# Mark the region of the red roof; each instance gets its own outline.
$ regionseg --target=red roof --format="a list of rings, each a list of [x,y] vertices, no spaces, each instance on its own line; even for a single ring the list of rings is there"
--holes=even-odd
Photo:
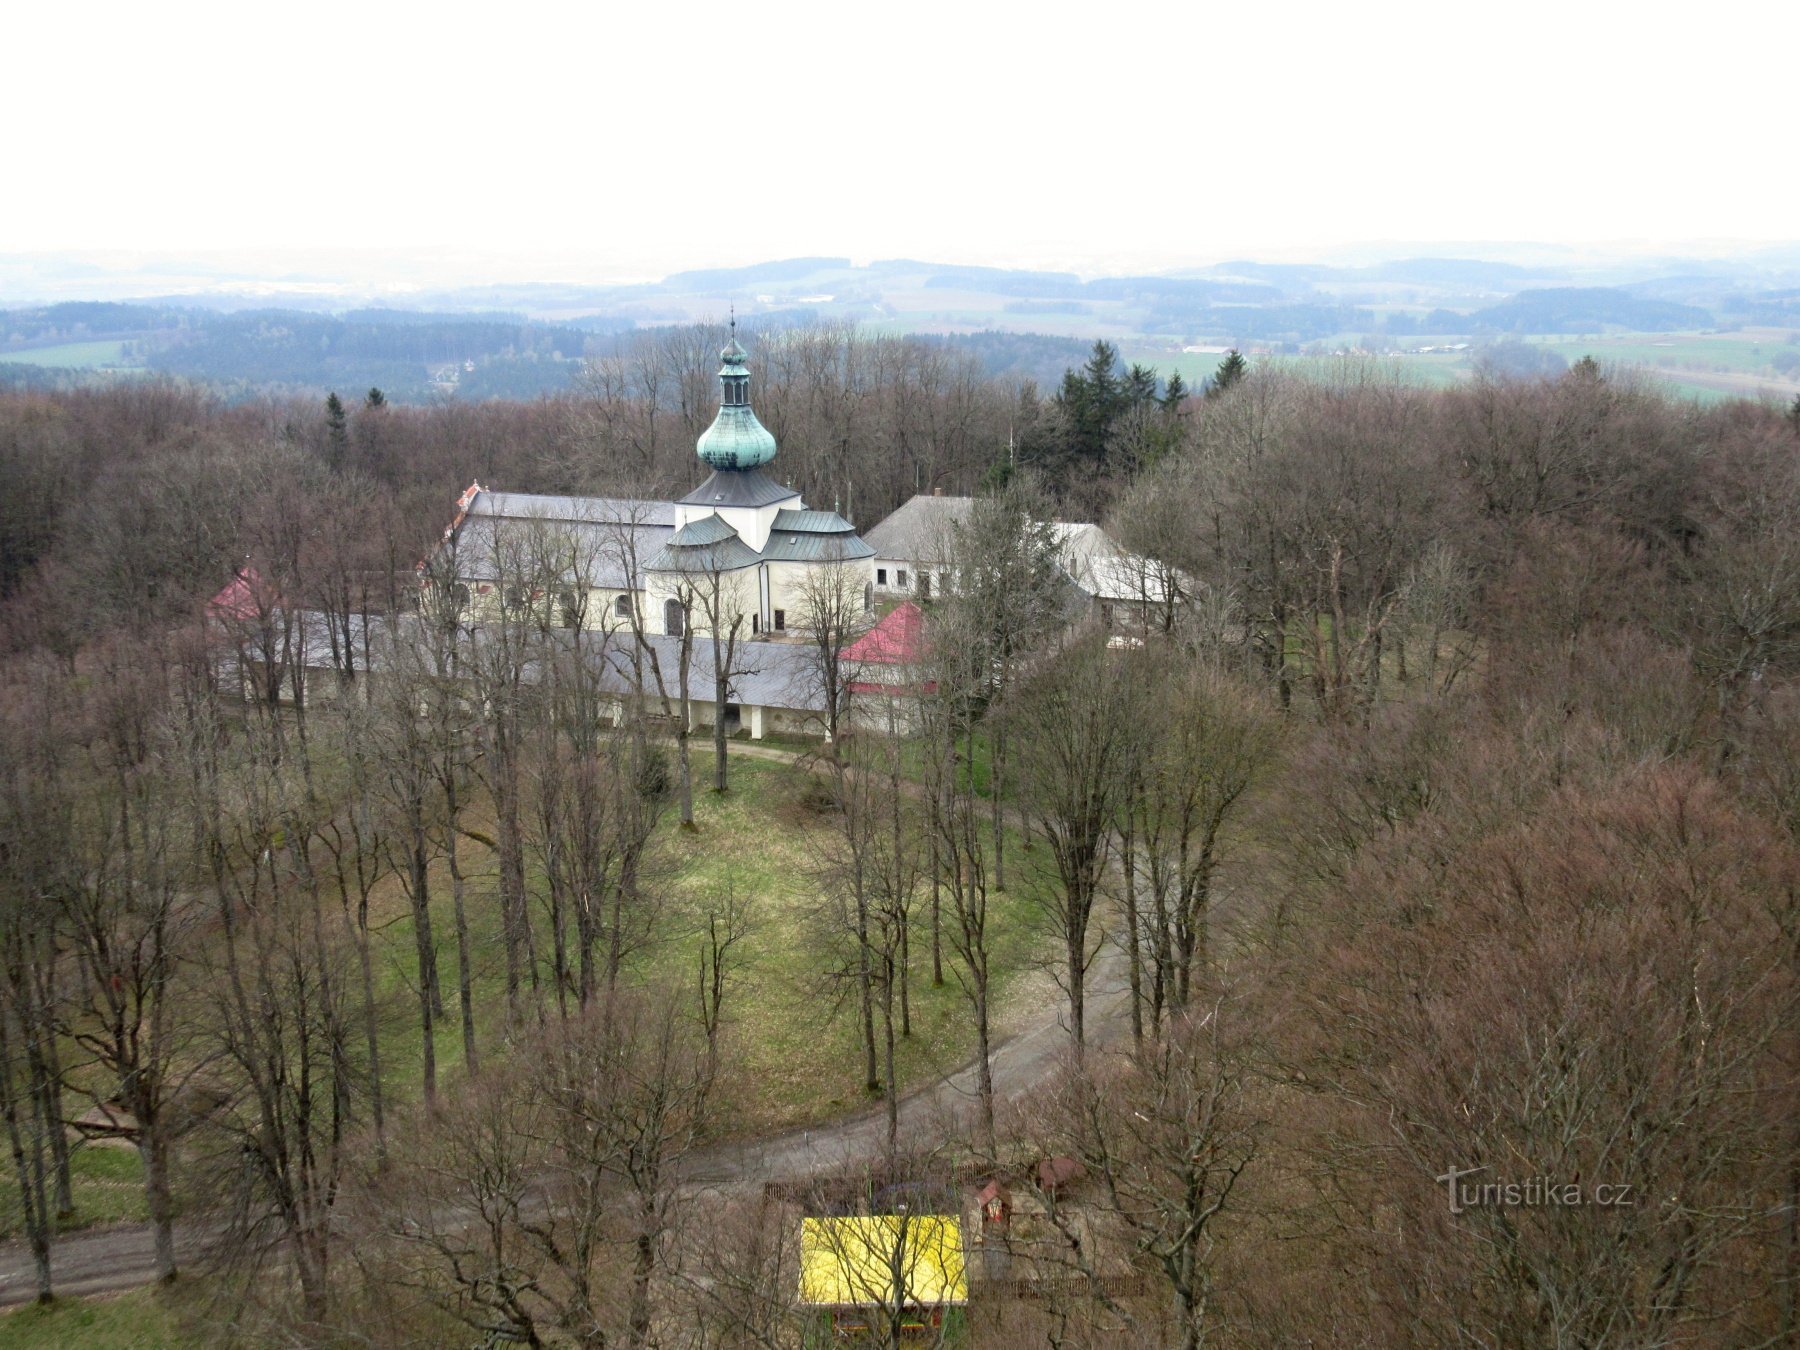
[[[923,648],[923,612],[915,602],[907,601],[898,606],[866,633],[841,651],[842,659],[854,662],[896,665],[912,664],[920,658]]]
[[[210,617],[243,621],[254,621],[280,601],[252,566],[240,568],[230,583],[209,600],[207,610]]]

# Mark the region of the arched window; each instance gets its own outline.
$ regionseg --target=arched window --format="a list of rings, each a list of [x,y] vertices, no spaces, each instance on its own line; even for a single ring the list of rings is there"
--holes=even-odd
[[[471,593],[469,587],[462,583],[454,583],[450,588],[451,599],[459,612],[467,609],[471,599]]]
[[[866,583],[864,590],[864,613],[872,612],[873,602],[873,587],[872,583]]]
[[[634,612],[632,597],[627,594],[622,594],[615,598],[614,607],[614,614],[618,617],[628,619],[633,618]]]
[[[557,599],[562,609],[563,628],[580,628],[583,617],[587,612],[587,598],[577,590],[564,590]]]
[[[670,636],[679,637],[683,635],[685,623],[685,615],[683,607],[678,599],[671,598],[665,602],[664,613],[665,633]]]

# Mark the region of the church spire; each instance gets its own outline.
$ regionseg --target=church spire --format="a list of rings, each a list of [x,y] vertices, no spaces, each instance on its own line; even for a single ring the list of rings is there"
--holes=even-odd
[[[699,439],[697,449],[700,458],[715,470],[753,468],[768,463],[776,453],[775,439],[760,423],[750,406],[747,354],[737,340],[734,306],[730,322],[730,339],[721,353],[721,404],[715,421]]]

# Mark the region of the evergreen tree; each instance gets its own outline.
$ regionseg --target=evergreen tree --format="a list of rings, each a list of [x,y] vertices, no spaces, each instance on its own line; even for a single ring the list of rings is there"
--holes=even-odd
[[[1128,370],[1122,389],[1122,399],[1127,407],[1144,407],[1156,402],[1158,381],[1154,369],[1135,362]]]
[[[384,407],[388,403],[380,387],[370,387],[365,399],[365,407],[371,409]]]
[[[327,451],[329,460],[333,468],[342,467],[346,459],[348,446],[348,432],[346,410],[339,396],[334,391],[329,394],[326,402],[328,443]]]
[[[1178,371],[1170,376],[1162,402],[1165,411],[1172,413],[1177,411],[1189,395],[1189,390]]]
[[[1247,363],[1234,347],[1219,364],[1206,395],[1210,399],[1221,396],[1244,377],[1248,369]]]

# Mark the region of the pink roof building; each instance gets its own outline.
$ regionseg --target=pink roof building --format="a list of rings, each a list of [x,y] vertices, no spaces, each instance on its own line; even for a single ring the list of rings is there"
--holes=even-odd
[[[910,678],[908,668],[915,666],[924,655],[923,613],[918,604],[908,601],[897,606],[872,628],[842,650],[840,656],[856,673],[870,678],[850,680],[850,690],[861,693],[903,694],[931,690],[933,683],[918,685]]]

